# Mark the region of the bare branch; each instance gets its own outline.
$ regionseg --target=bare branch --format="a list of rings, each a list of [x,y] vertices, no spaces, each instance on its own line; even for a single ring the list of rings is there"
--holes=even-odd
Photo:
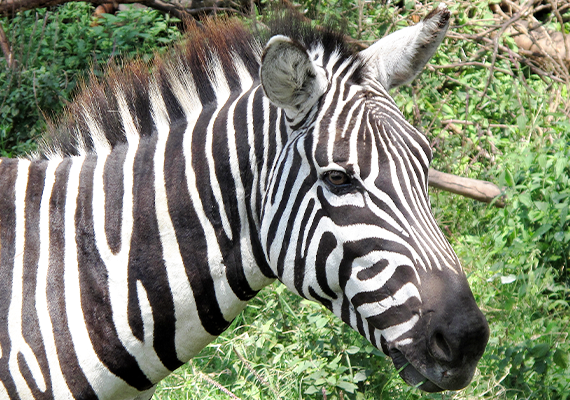
[[[2,50],[5,59],[9,68],[13,68],[13,55],[10,44],[6,36],[1,23],[0,21],[0,46]]]
[[[175,3],[171,3],[167,1],[159,0],[113,0],[112,2],[116,4],[129,4],[138,3],[171,15],[182,20],[193,18],[194,15],[210,12],[223,12],[236,13],[246,17],[240,10],[229,7],[225,7],[225,2],[220,2],[220,7],[185,7]],[[75,0],[0,0],[0,15],[12,15],[18,12],[33,9],[51,6],[60,5],[67,3],[77,1]],[[92,4],[96,6],[102,5],[111,2],[110,0],[87,0]]]
[[[504,200],[501,198],[502,192],[500,188],[491,182],[468,178],[461,177],[454,175],[438,171],[430,167],[429,172],[429,186],[467,197],[483,202],[488,203],[494,202],[495,207],[503,208],[505,205]]]

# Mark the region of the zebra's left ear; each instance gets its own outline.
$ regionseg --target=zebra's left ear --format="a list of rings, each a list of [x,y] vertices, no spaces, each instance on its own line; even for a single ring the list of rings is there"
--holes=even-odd
[[[289,117],[295,119],[306,114],[328,87],[328,81],[324,69],[316,65],[310,57],[306,49],[299,43],[283,35],[276,35],[269,40],[263,53],[260,71],[261,84],[266,95],[273,104],[284,109]]]
[[[388,90],[409,82],[417,76],[435,53],[445,36],[449,25],[450,13],[445,4],[441,3],[420,22],[416,25],[399,30],[381,39],[359,54],[372,77],[376,79]]]

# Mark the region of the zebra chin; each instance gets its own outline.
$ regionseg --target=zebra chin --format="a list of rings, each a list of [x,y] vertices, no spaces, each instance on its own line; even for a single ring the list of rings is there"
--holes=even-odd
[[[420,373],[407,359],[401,351],[393,349],[395,350],[388,351],[387,355],[392,359],[395,367],[399,372],[399,374],[406,383],[411,386],[416,387],[425,392],[440,392],[446,390],[435,383]],[[464,387],[469,383],[468,383]]]
[[[419,389],[425,392],[441,392],[447,390],[457,391],[462,389],[469,385],[475,372],[478,359],[474,363],[470,363],[459,368],[448,369],[440,365],[434,360],[419,360],[415,357],[407,358],[402,351],[390,347],[383,336],[381,338],[381,346],[384,353],[391,358],[395,368],[406,384]],[[433,358],[428,355],[427,359]]]

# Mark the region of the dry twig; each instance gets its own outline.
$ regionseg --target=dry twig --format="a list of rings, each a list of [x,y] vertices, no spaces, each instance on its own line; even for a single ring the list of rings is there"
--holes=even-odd
[[[207,375],[201,372],[198,372],[198,374],[199,378],[205,381],[214,386],[230,397],[230,398],[238,400],[242,400],[241,399],[222,385],[218,382],[211,378]]]

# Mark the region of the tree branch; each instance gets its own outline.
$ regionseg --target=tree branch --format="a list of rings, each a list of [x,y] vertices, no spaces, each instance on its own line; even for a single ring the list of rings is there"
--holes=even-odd
[[[491,182],[468,178],[461,177],[454,175],[438,171],[430,167],[429,172],[429,186],[460,195],[474,199],[481,202],[490,203],[493,201],[496,207],[503,208],[505,205],[500,188]]]
[[[12,54],[10,43],[9,43],[4,31],[1,22],[0,24],[0,46],[4,55],[4,57],[6,61],[9,68],[12,68],[13,64],[13,52]]]
[[[206,12],[217,11],[236,13],[243,15],[242,11],[229,7],[225,7],[225,2],[216,2],[222,4],[218,7],[184,7],[177,4],[162,0],[86,0],[96,6],[102,5],[111,2],[117,4],[129,4],[138,3],[171,15],[182,20],[189,18],[193,18],[194,15]],[[78,0],[0,0],[0,15],[12,15],[18,12],[33,9],[51,6],[60,5]]]

